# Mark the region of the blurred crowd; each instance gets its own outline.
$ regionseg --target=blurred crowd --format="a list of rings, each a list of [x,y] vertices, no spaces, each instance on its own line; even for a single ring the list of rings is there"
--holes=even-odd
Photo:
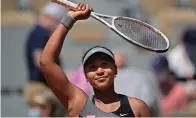
[[[160,91],[160,107],[162,111],[161,113],[165,116],[172,115],[178,117],[182,115],[185,116],[195,116],[195,111],[196,105],[195,107],[196,97],[196,68],[195,64],[196,58],[196,52],[195,54],[196,48],[196,28],[190,28],[190,27],[184,31],[182,35],[181,41],[182,42],[169,51],[169,53],[165,55],[160,55],[155,58],[152,63],[152,69],[155,74],[156,79],[158,80],[158,84]]]
[[[183,30],[181,36],[180,43],[167,52],[169,53],[153,56],[149,65],[151,69],[147,70],[131,67],[127,63],[127,55],[121,51],[115,51],[115,59],[118,70],[118,75],[116,78],[115,88],[117,92],[133,97],[141,99],[150,107],[153,116],[177,116],[175,117],[184,116],[189,117],[193,116],[196,117],[196,47],[196,27],[188,27]],[[56,27],[62,17],[66,13],[66,9],[56,4],[49,2],[41,9],[38,20],[29,33],[25,45],[26,64],[28,69],[29,78],[24,90],[24,96],[29,109],[28,115],[31,117],[61,117],[66,116],[66,112],[62,105],[49,88],[39,68],[39,60],[43,49],[51,34]],[[133,0],[130,2],[126,1],[126,5],[130,3],[131,8],[128,6],[122,10],[122,15],[137,18],[153,25],[154,20],[143,11],[139,6],[137,0]],[[78,69],[73,72],[70,77],[70,81],[81,89],[90,96],[94,94],[90,84],[87,82],[81,65]],[[18,9],[22,11],[32,11],[33,0],[18,0]],[[177,0],[177,6],[183,8],[190,7],[194,7],[194,5],[189,5],[189,0]],[[63,61],[67,61],[60,58],[56,60],[59,65],[62,65]],[[123,88],[119,86],[123,84]],[[112,2],[118,2],[117,0]]]

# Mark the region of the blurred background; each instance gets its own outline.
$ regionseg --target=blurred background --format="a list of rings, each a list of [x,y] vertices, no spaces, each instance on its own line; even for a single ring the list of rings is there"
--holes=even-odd
[[[196,97],[196,83],[195,85],[196,76],[196,0],[83,0],[84,2],[89,4],[96,12],[106,14],[117,16],[127,16],[141,20],[150,24],[161,30],[170,40],[171,46],[168,52],[161,55],[144,50],[128,43],[97,21],[90,18],[86,21],[81,21],[76,24],[66,38],[61,55],[61,65],[64,70],[71,78],[74,71],[78,70],[81,64],[82,57],[85,51],[91,47],[97,45],[105,46],[107,47],[116,53],[123,53],[124,56],[119,59],[125,58],[123,62],[127,69],[120,71],[119,78],[127,78],[122,80],[116,79],[116,91],[124,94],[142,99],[148,104],[155,116],[187,116],[196,115],[191,113],[196,110],[196,106],[194,105]],[[30,80],[29,73],[29,57],[27,49],[28,45],[28,40],[32,38],[31,34],[36,24],[43,22],[42,15],[46,14],[59,15],[60,11],[54,12],[50,12],[58,9],[46,4],[48,4],[49,0],[1,0],[1,52],[2,56],[1,61],[1,114],[2,117],[25,117],[30,115],[29,110],[32,106],[25,95],[25,89]],[[134,91],[134,89],[131,83],[136,83],[137,86],[140,93]],[[38,40],[29,42],[32,43],[38,43]],[[130,89],[134,92],[130,93]],[[91,89],[89,94],[92,94]]]

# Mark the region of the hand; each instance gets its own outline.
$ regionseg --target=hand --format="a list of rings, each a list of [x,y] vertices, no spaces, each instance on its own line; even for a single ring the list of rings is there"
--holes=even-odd
[[[71,10],[66,14],[68,15],[74,19],[77,20],[83,20],[88,19],[92,10],[93,9],[89,8],[89,6],[84,4],[79,3],[78,5],[77,3],[77,7],[75,11]]]

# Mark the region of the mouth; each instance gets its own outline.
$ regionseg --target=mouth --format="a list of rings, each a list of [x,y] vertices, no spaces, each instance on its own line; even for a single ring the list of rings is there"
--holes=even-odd
[[[108,78],[106,77],[108,76],[103,76],[101,77],[95,78],[95,80],[100,80]]]

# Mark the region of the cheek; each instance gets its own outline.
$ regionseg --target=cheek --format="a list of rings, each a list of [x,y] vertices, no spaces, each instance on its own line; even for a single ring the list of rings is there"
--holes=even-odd
[[[106,71],[111,78],[112,78],[116,75],[116,71],[110,69],[106,70]]]
[[[90,72],[86,73],[86,78],[89,82],[92,81],[95,75],[95,73],[93,72]]]

